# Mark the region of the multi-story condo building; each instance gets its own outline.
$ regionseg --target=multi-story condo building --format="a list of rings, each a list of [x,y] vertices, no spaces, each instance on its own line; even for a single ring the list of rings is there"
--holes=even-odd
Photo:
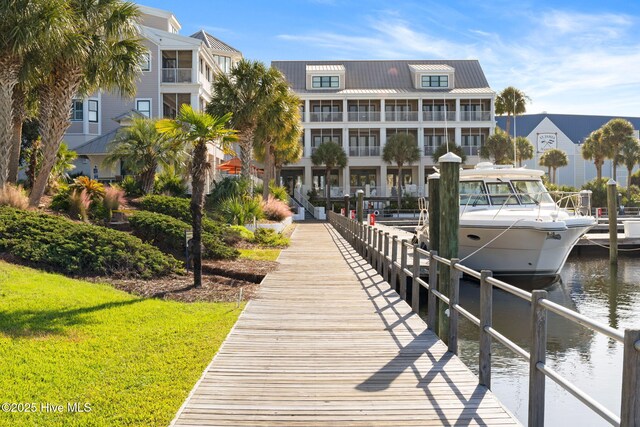
[[[211,99],[211,84],[218,73],[228,73],[232,65],[242,58],[242,53],[202,30],[190,36],[179,35],[181,25],[171,12],[144,6],[138,6],[141,12],[140,32],[147,51],[142,66],[142,73],[137,83],[137,92],[134,98],[128,99],[114,93],[100,92],[83,99],[74,99],[71,108],[71,124],[64,138],[68,145],[79,154],[76,171],[103,180],[116,180],[126,174],[120,164],[109,167],[103,164],[109,145],[120,127],[129,123],[132,117],[174,118],[181,105],[188,104],[201,111]],[[215,166],[223,157],[222,152],[211,145],[209,152],[210,162]]]
[[[475,165],[479,160],[479,148],[495,128],[494,111],[495,92],[491,90],[479,62],[475,60],[403,60],[381,61],[273,61],[272,65],[282,71],[302,101],[304,156],[298,163],[287,167],[282,171],[283,180],[290,188],[298,184],[305,190],[312,188],[324,189],[324,168],[312,166],[310,155],[322,142],[332,140],[342,145],[348,156],[348,167],[331,175],[332,197],[339,197],[363,188],[368,196],[388,197],[394,195],[399,185],[397,167],[382,160],[381,154],[387,139],[396,132],[412,133],[421,151],[420,161],[412,165],[410,171],[405,167],[403,188],[406,194],[423,195],[427,175],[431,173],[435,164],[432,155],[437,147],[447,141],[462,147],[467,156],[466,166]]]

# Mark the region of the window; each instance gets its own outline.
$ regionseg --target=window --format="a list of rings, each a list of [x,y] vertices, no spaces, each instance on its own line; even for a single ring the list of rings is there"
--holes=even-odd
[[[520,198],[522,203],[525,204],[554,203],[553,199],[551,197],[540,181],[514,181],[512,183],[516,192]]]
[[[151,70],[151,58],[149,53],[144,53],[142,57],[141,69],[143,72],[147,72]]]
[[[448,76],[444,75],[436,76],[424,75],[420,78],[422,79],[421,84],[422,87],[445,87],[443,88],[449,87]]]
[[[468,206],[487,205],[489,204],[484,187],[482,181],[464,181],[459,184],[460,201],[460,205],[465,207]]]
[[[339,88],[339,76],[312,76],[312,88]]]
[[[88,118],[89,122],[97,123],[98,121],[98,101],[96,100],[89,100],[88,103]]]
[[[82,121],[83,119],[83,101],[81,100],[72,100],[71,113],[71,121]]]
[[[215,55],[214,54],[214,59],[220,68],[224,73],[229,73],[231,68],[232,62],[230,57]]]
[[[148,118],[152,117],[151,116],[151,100],[145,99],[137,99],[136,102],[136,109],[139,113]]]
[[[184,104],[191,105],[191,95],[188,93],[164,93],[163,96],[163,118],[169,118],[174,119],[176,116],[180,108]]]
[[[498,183],[486,183],[487,187],[490,197],[492,205],[518,205],[519,203],[517,198],[513,192],[509,183],[505,182],[500,182]]]

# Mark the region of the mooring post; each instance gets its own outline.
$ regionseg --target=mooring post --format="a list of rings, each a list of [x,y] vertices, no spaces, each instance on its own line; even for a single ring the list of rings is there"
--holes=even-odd
[[[459,170],[461,158],[450,151],[439,158],[440,170],[439,211],[439,245],[437,249],[441,257],[449,259],[456,258],[458,254],[459,205]],[[447,345],[450,336],[449,325],[449,318],[446,314],[446,304],[441,303],[439,309],[439,336]],[[440,272],[440,290],[445,296],[450,294],[451,268],[442,268]],[[453,311],[449,309],[449,317]]]
[[[458,323],[459,313],[454,307],[459,304],[459,284],[461,273],[454,267],[460,260],[457,258],[452,258],[450,268],[449,266],[450,273],[449,302],[450,302],[449,311],[449,318],[450,322],[449,329],[449,333],[448,350],[457,355],[458,351]]]
[[[433,292],[438,290],[438,263],[433,256],[437,256],[437,251],[434,250],[430,251],[429,264],[429,287],[427,313],[427,321],[429,329],[437,334],[438,330],[437,325],[438,314],[437,309],[438,303],[437,305],[438,299]]]
[[[621,427],[640,426],[640,330],[625,330],[624,339],[624,349],[622,379]]]
[[[407,276],[405,270],[407,266],[407,240],[403,239],[401,242],[401,252],[400,275],[399,273],[400,281],[400,296],[402,300],[406,300],[406,287],[407,283],[406,282]]]
[[[440,173],[435,173],[428,176],[428,184],[429,198],[428,209],[427,209],[429,221],[428,225],[429,233],[429,249],[437,252],[439,247],[440,231],[440,194],[439,190],[440,186]]]
[[[607,204],[609,227],[609,240],[610,264],[617,264],[618,254],[618,249],[617,216],[617,183],[611,178],[607,183]]]
[[[480,324],[479,347],[479,384],[491,389],[491,337],[487,330],[492,327],[492,285],[486,280],[492,276],[492,272],[488,270],[481,270],[480,295]]]
[[[377,239],[378,235],[377,230],[373,227],[371,227],[372,235],[372,241],[371,245],[372,247],[370,259],[370,265],[375,268],[376,255],[377,247]]]
[[[398,257],[398,238],[395,234],[392,238],[391,259],[391,275],[390,284],[393,290],[397,290],[397,279],[398,275],[397,274],[398,268],[397,270],[396,264]]]
[[[412,309],[415,313],[419,313],[420,287],[418,280],[420,276],[420,254],[418,251],[418,243],[413,246],[412,273],[412,298],[411,303]]]
[[[544,427],[545,401],[545,374],[538,369],[538,364],[544,365],[546,361],[547,331],[547,314],[545,309],[541,306],[540,301],[547,298],[547,292],[543,290],[534,290],[532,293],[531,310],[531,343],[529,377],[529,392],[528,427]]]
[[[350,206],[350,197],[347,193],[344,197],[345,217],[348,218],[349,218]]]
[[[362,190],[357,190],[356,193],[357,200],[356,207],[356,218],[359,223],[362,223],[363,221],[364,198],[364,191]]]
[[[384,250],[383,257],[383,269],[382,274],[383,278],[385,281],[389,281],[389,258],[388,260],[389,254],[389,236],[390,236],[389,232],[385,232],[384,237],[384,242],[383,246]]]
[[[378,249],[376,265],[376,270],[381,276],[383,273],[383,252],[384,254],[383,247],[384,233],[382,230],[378,230]]]

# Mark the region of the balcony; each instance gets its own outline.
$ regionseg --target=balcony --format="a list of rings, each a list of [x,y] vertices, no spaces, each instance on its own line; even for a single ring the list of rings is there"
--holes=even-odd
[[[455,118],[456,112],[454,111],[423,111],[423,121],[428,122],[435,122],[452,121],[456,121],[456,116]]]
[[[413,122],[418,121],[418,111],[385,111],[385,120],[391,122]]]
[[[428,145],[424,145],[423,148],[423,155],[425,156],[429,156],[434,154],[438,147],[436,146]]]
[[[380,122],[380,112],[348,112],[348,122]]]
[[[162,68],[162,83],[192,83],[192,68]]]
[[[343,112],[310,112],[310,122],[339,122],[343,121]]]
[[[380,147],[376,146],[371,147],[363,146],[349,146],[349,156],[360,157],[375,157],[380,156]]]
[[[491,117],[491,113],[488,111],[461,111],[461,121],[490,121]]]
[[[480,147],[478,146],[462,146],[461,148],[465,155],[470,156],[479,156],[480,152]]]

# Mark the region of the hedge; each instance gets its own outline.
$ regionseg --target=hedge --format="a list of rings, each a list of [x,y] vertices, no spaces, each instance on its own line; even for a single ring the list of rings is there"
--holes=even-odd
[[[147,278],[161,276],[174,272],[181,271],[181,264],[173,257],[165,254],[156,248],[127,233],[89,224],[74,222],[61,216],[32,212],[5,207],[0,209],[0,252],[6,252],[22,260],[69,275],[84,276],[118,276]]]
[[[153,244],[162,250],[180,256],[184,255],[185,250],[185,231],[192,229],[188,223],[164,214],[146,211],[137,211],[128,217],[129,222],[135,235],[145,241]],[[203,244],[203,257],[211,259],[226,259],[235,258],[240,254],[232,247],[228,246],[217,236],[207,232],[203,232],[202,240]]]

